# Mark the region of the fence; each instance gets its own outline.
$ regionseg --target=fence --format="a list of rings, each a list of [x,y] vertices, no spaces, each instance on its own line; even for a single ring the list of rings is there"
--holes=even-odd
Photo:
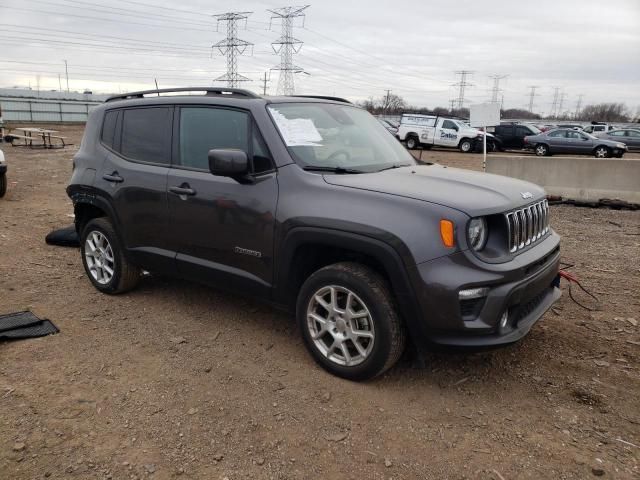
[[[87,121],[89,111],[95,106],[100,105],[101,102],[79,101],[50,100],[27,98],[5,97],[0,97],[0,110],[3,120],[7,122],[65,122],[82,123]]]

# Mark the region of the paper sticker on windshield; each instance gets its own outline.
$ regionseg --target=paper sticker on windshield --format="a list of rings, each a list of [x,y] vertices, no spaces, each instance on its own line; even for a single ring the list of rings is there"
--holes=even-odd
[[[287,146],[320,146],[319,142],[323,140],[311,119],[298,118],[292,119],[288,119],[275,109],[270,109],[273,117],[282,135]]]

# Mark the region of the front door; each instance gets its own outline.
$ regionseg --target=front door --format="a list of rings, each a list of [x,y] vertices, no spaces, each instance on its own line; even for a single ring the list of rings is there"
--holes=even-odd
[[[442,124],[437,130],[436,135],[435,144],[438,145],[450,147],[457,147],[460,139],[458,137],[459,126],[451,120],[444,119]]]
[[[173,245],[177,252],[177,267],[180,274],[188,278],[261,296],[268,294],[272,281],[273,239],[278,189],[277,176],[267,148],[249,113],[242,110],[218,107],[181,106],[176,113],[174,161],[168,179],[169,227]],[[248,153],[254,174],[252,183],[240,183],[234,179],[211,175],[208,165],[208,150],[221,148],[240,149]]]

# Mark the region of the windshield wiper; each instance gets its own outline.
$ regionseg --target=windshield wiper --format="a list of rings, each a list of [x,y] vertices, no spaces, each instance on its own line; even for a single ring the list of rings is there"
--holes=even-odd
[[[395,169],[403,167],[411,166],[413,164],[394,164],[376,171],[379,172],[391,169]]]
[[[308,171],[312,171],[327,172],[339,174],[353,174],[368,173],[361,170],[354,169],[342,167],[315,166],[305,166],[302,170]]]

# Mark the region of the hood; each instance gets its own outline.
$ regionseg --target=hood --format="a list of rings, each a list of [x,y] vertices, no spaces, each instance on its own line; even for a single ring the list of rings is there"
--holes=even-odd
[[[542,187],[528,182],[503,176],[447,167],[438,165],[417,165],[383,171],[376,173],[340,175],[324,175],[325,181],[332,185],[374,191],[428,202],[453,208],[472,216],[477,216],[503,212],[544,198],[545,193]],[[529,197],[526,192],[530,193],[532,197],[524,199],[523,195]]]
[[[481,130],[473,127],[466,127],[460,130],[460,132],[462,136],[481,136],[485,134],[486,133]],[[494,137],[494,135],[488,132],[486,134],[488,139],[489,138]]]

